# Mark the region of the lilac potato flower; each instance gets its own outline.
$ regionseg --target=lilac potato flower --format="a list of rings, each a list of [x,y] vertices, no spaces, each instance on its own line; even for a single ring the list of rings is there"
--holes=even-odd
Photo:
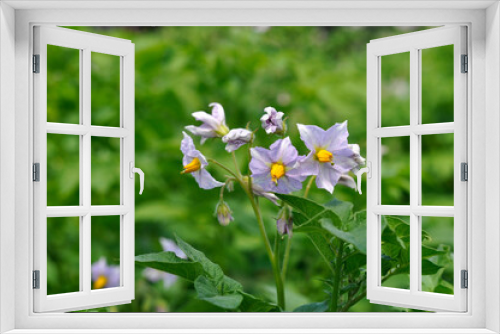
[[[91,276],[93,284],[93,289],[109,288],[114,287],[120,287],[120,267],[115,265],[108,265],[105,257],[101,257],[98,261],[92,264],[91,269]]]
[[[190,173],[195,179],[199,185],[203,189],[210,189],[224,185],[213,178],[209,172],[205,169],[208,164],[206,158],[202,155],[200,151],[196,150],[192,138],[184,132],[183,133],[184,138],[181,143],[181,150],[184,155],[183,160],[183,164],[184,168],[181,174]]]
[[[236,128],[238,129],[233,129],[228,132],[222,139],[223,142],[227,144],[225,148],[227,152],[232,152],[236,150],[243,145],[251,141],[253,135],[251,131],[241,128]]]
[[[253,182],[267,192],[272,192],[286,194],[302,188],[302,183],[308,175],[302,175],[299,161],[304,157],[299,157],[296,148],[292,145],[289,136],[284,139],[279,139],[270,146],[270,150],[265,149],[260,147],[252,148],[251,153],[252,158],[249,166],[252,173]]]
[[[284,130],[284,126],[282,118],[283,118],[284,114],[283,112],[278,112],[275,108],[271,107],[266,107],[264,110],[266,114],[261,117],[260,119],[262,123],[262,127],[263,127],[267,134],[278,133],[282,133]]]
[[[334,188],[342,176],[358,166],[356,161],[358,155],[349,147],[347,139],[348,135],[347,126],[347,121],[336,124],[326,130],[313,125],[305,125],[297,124],[301,138],[310,151],[306,158],[301,161],[301,169],[310,175],[317,175],[316,182],[317,187],[325,189],[331,193],[333,193]]]
[[[152,268],[146,268],[143,272],[143,276],[148,280],[153,283],[160,281],[158,280],[163,280],[164,285],[165,289],[171,286],[177,281],[178,277],[179,276],[168,273]],[[161,246],[162,244],[163,251],[168,252],[174,252],[178,258],[186,259],[187,257],[183,251],[179,248],[173,240],[161,237],[159,239]]]
[[[190,125],[185,127],[189,131],[195,135],[201,136],[201,145],[209,138],[222,137],[229,133],[229,129],[225,122],[225,115],[223,107],[218,103],[212,103],[208,106],[212,107],[212,113],[211,115],[203,111],[194,112],[192,115],[195,119],[203,123],[199,126]]]

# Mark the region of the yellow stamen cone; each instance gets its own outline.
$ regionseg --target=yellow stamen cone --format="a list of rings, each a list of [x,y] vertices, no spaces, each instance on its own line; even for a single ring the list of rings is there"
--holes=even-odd
[[[276,185],[278,180],[278,179],[285,175],[285,168],[283,164],[279,163],[273,163],[271,167],[271,171],[270,172],[272,180]]]
[[[316,156],[319,162],[325,163],[328,162],[332,162],[333,158],[333,154],[331,152],[324,150],[319,150],[321,151],[317,152]]]
[[[93,289],[99,289],[104,288],[107,282],[107,277],[103,275],[100,275],[94,283],[93,285]]]
[[[201,167],[201,163],[199,159],[198,158],[194,158],[189,164],[184,166],[184,170],[180,172],[182,173],[180,174],[190,173],[194,172],[200,169]]]

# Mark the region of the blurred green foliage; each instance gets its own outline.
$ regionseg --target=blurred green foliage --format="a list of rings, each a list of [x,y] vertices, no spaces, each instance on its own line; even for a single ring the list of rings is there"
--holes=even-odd
[[[137,255],[163,251],[157,238],[161,236],[173,239],[175,234],[202,251],[213,261],[219,264],[227,275],[241,282],[246,292],[272,300],[275,296],[272,274],[252,212],[241,190],[237,189],[225,198],[234,213],[235,220],[227,227],[221,227],[213,216],[219,190],[206,191],[199,188],[190,175],[180,175],[182,157],[179,148],[184,126],[196,123],[190,114],[199,110],[208,111],[209,102],[219,102],[225,107],[227,122],[230,127],[245,127],[248,121],[253,129],[260,126],[259,120],[265,107],[272,106],[289,116],[290,138],[301,154],[308,152],[299,138],[295,123],[314,124],[327,128],[337,122],[349,121],[349,143],[359,143],[362,155],[366,157],[366,45],[370,40],[423,29],[417,27],[70,27],[79,30],[131,40],[135,45],[135,115],[136,165],[146,173],[145,194],[136,196],[136,213],[135,246]],[[329,270],[305,235],[298,234],[294,236],[286,285],[286,310],[324,299],[324,280]],[[48,121],[78,123],[78,51],[50,46],[48,50]],[[130,304],[102,309],[98,311],[127,311],[210,312],[219,310],[210,304],[195,298],[196,293],[192,283],[182,280],[167,288],[160,282],[152,284],[142,276],[142,267],[136,266],[136,299]],[[79,201],[78,141],[64,135],[48,135],[48,205],[77,205]],[[78,285],[78,247],[64,244],[78,242],[72,224],[48,224],[48,285],[50,291],[65,292],[74,290]],[[423,140],[423,186],[431,195],[425,204],[449,204],[453,188],[453,150],[448,135],[436,135],[430,140]],[[119,93],[116,88],[119,72],[113,56],[92,56],[92,124],[117,126]],[[423,76],[430,87],[424,91],[424,121],[449,121],[450,93],[453,77],[439,72],[451,50],[444,47],[425,54]],[[409,197],[409,150],[398,144],[385,146],[383,160],[388,169],[383,171],[382,196],[393,204],[404,202]],[[119,185],[114,177],[117,145],[96,140],[97,150],[93,158],[92,202],[102,204],[115,203]],[[388,102],[384,104],[384,119],[391,119],[391,126],[404,124],[405,87],[401,83],[407,80],[407,61],[388,65]],[[353,203],[355,212],[366,208],[366,197],[339,185],[334,192],[336,198]],[[198,147],[205,155],[230,163],[221,141],[209,141],[202,146],[195,140]],[[116,251],[119,247],[114,238],[102,238],[96,254],[106,256],[108,263],[116,263]],[[275,235],[277,209],[272,203],[261,201],[268,235]],[[397,308],[371,304],[364,298],[348,311],[405,311]],[[453,225],[440,218],[429,218],[427,222],[437,234],[452,235]],[[313,189],[309,197],[320,203],[327,203],[334,197],[323,190]],[[453,239],[436,237],[425,242],[434,247],[452,243]],[[257,144],[268,147],[274,139],[259,130]],[[116,231],[114,224],[103,224],[98,233],[114,235]],[[245,154],[237,151],[240,167],[248,162]],[[210,165],[209,170],[219,180],[225,175]],[[438,179],[441,187],[430,187]],[[446,269],[443,277],[449,277],[450,269]],[[427,66],[434,68],[425,72]]]

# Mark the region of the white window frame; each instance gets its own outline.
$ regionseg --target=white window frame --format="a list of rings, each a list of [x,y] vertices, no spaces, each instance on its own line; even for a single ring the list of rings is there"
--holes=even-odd
[[[135,284],[134,242],[135,220],[134,181],[132,169],[134,165],[135,150],[134,143],[134,104],[135,70],[134,65],[135,49],[134,44],[127,40],[50,26],[35,26],[34,31],[34,53],[39,56],[39,73],[33,74],[34,96],[34,162],[39,164],[39,181],[33,184],[34,216],[34,256],[33,261],[34,269],[39,271],[39,288],[34,290],[34,312],[69,311],[87,309],[96,307],[129,303],[134,298]],[[78,50],[80,66],[79,88],[80,92],[79,124],[71,124],[47,122],[47,44]],[[47,295],[47,217],[77,217],[79,221],[79,290],[69,293]],[[80,203],[76,206],[47,206],[47,164],[47,134],[78,135],[80,140],[79,157],[79,175]],[[120,67],[120,96],[120,109],[116,111],[119,116],[120,124],[116,127],[91,125],[91,57],[93,52],[119,57]],[[119,216],[120,287],[92,290],[91,273],[91,228],[97,226],[91,222],[93,216]],[[93,137],[115,138],[120,140],[120,158],[119,165],[120,177],[119,204],[115,205],[92,205],[91,194],[91,141]]]
[[[467,182],[461,180],[461,163],[467,163],[467,136],[466,127],[467,105],[467,73],[462,73],[462,55],[467,55],[466,27],[457,25],[437,28],[373,40],[367,45],[367,163],[371,171],[367,184],[367,298],[372,302],[388,305],[401,306],[410,305],[416,309],[464,312],[467,308],[467,290],[461,287],[461,270],[467,270]],[[421,291],[422,247],[421,218],[426,216],[435,217],[452,217],[454,221],[453,227],[454,253],[453,259],[454,275],[454,294],[449,295]],[[454,54],[452,59],[454,96],[453,122],[428,124],[422,124],[422,82],[421,77],[422,65],[421,56],[423,50],[452,44]],[[454,206],[430,206],[422,204],[421,174],[422,152],[421,139],[422,135],[445,134],[454,134],[453,160],[454,172]],[[410,284],[409,289],[400,289],[385,287],[381,284],[382,271],[381,222],[381,215],[408,216],[410,221]],[[382,123],[382,108],[381,77],[384,56],[403,53],[409,53],[410,63],[409,98],[409,125],[384,127]],[[408,205],[387,205],[381,202],[382,153],[381,149],[382,139],[391,137],[409,137],[410,199]]]
[[[85,328],[88,333],[120,332],[135,333],[154,332],[226,332],[264,332],[379,333],[495,333],[500,331],[500,258],[500,228],[500,174],[498,168],[500,161],[499,109],[500,104],[500,13],[497,1],[435,1],[431,2],[343,1],[302,1],[286,2],[282,1],[223,3],[215,1],[199,2],[139,2],[90,1],[66,2],[6,0],[0,4],[0,137],[0,270],[0,331],[16,333],[60,332],[69,333]],[[33,314],[33,292],[31,288],[33,207],[31,174],[32,140],[31,63],[32,27],[37,24],[74,25],[308,25],[425,25],[462,24],[468,26],[470,43],[469,108],[468,131],[471,135],[469,143],[469,204],[468,213],[470,242],[468,248],[469,287],[468,292],[469,307],[467,313],[316,314],[57,314]]]

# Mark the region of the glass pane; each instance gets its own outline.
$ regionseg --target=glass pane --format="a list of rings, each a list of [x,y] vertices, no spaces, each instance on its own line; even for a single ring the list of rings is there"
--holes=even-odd
[[[92,198],[91,205],[120,205],[120,148],[121,138],[96,137],[91,137],[91,194]]]
[[[51,134],[47,134],[47,206],[67,206],[71,205],[76,206],[80,205],[79,192],[79,151],[80,141],[79,136],[73,135]]]
[[[454,274],[453,256],[454,246],[454,219],[450,217],[421,217],[422,239],[422,291],[441,293],[448,294],[453,294]]]
[[[57,217],[55,218],[47,218],[47,295],[80,291],[79,270],[79,233],[80,217]]]
[[[79,78],[80,50],[51,45],[47,45],[47,122],[53,122],[79,124],[80,120],[79,99]]]
[[[116,287],[120,286],[120,234],[121,216],[91,216],[91,254],[92,268],[91,272],[92,278],[92,289],[98,289]]]
[[[410,169],[409,164],[410,144],[409,137],[404,137],[381,138],[381,152],[382,156],[381,167],[381,204],[386,205],[409,205],[410,180],[409,176]]]
[[[91,125],[120,127],[120,57],[101,53],[92,52],[91,57]]]
[[[409,269],[410,265],[410,220],[409,216],[381,216],[382,231],[381,238],[381,249],[382,253],[381,260],[381,286],[404,289],[410,289]]]
[[[421,199],[422,205],[429,205],[450,206],[454,205],[454,134],[439,134],[437,135],[425,135],[421,137],[422,149],[422,157],[421,161],[422,175],[422,194]]]
[[[382,127],[393,126],[409,125],[410,119],[410,52],[381,56],[381,123]]]
[[[422,78],[421,90],[422,98],[422,124],[428,123],[453,122],[454,118],[454,54],[453,45],[439,47],[421,50],[421,60],[422,68],[421,72]]]

